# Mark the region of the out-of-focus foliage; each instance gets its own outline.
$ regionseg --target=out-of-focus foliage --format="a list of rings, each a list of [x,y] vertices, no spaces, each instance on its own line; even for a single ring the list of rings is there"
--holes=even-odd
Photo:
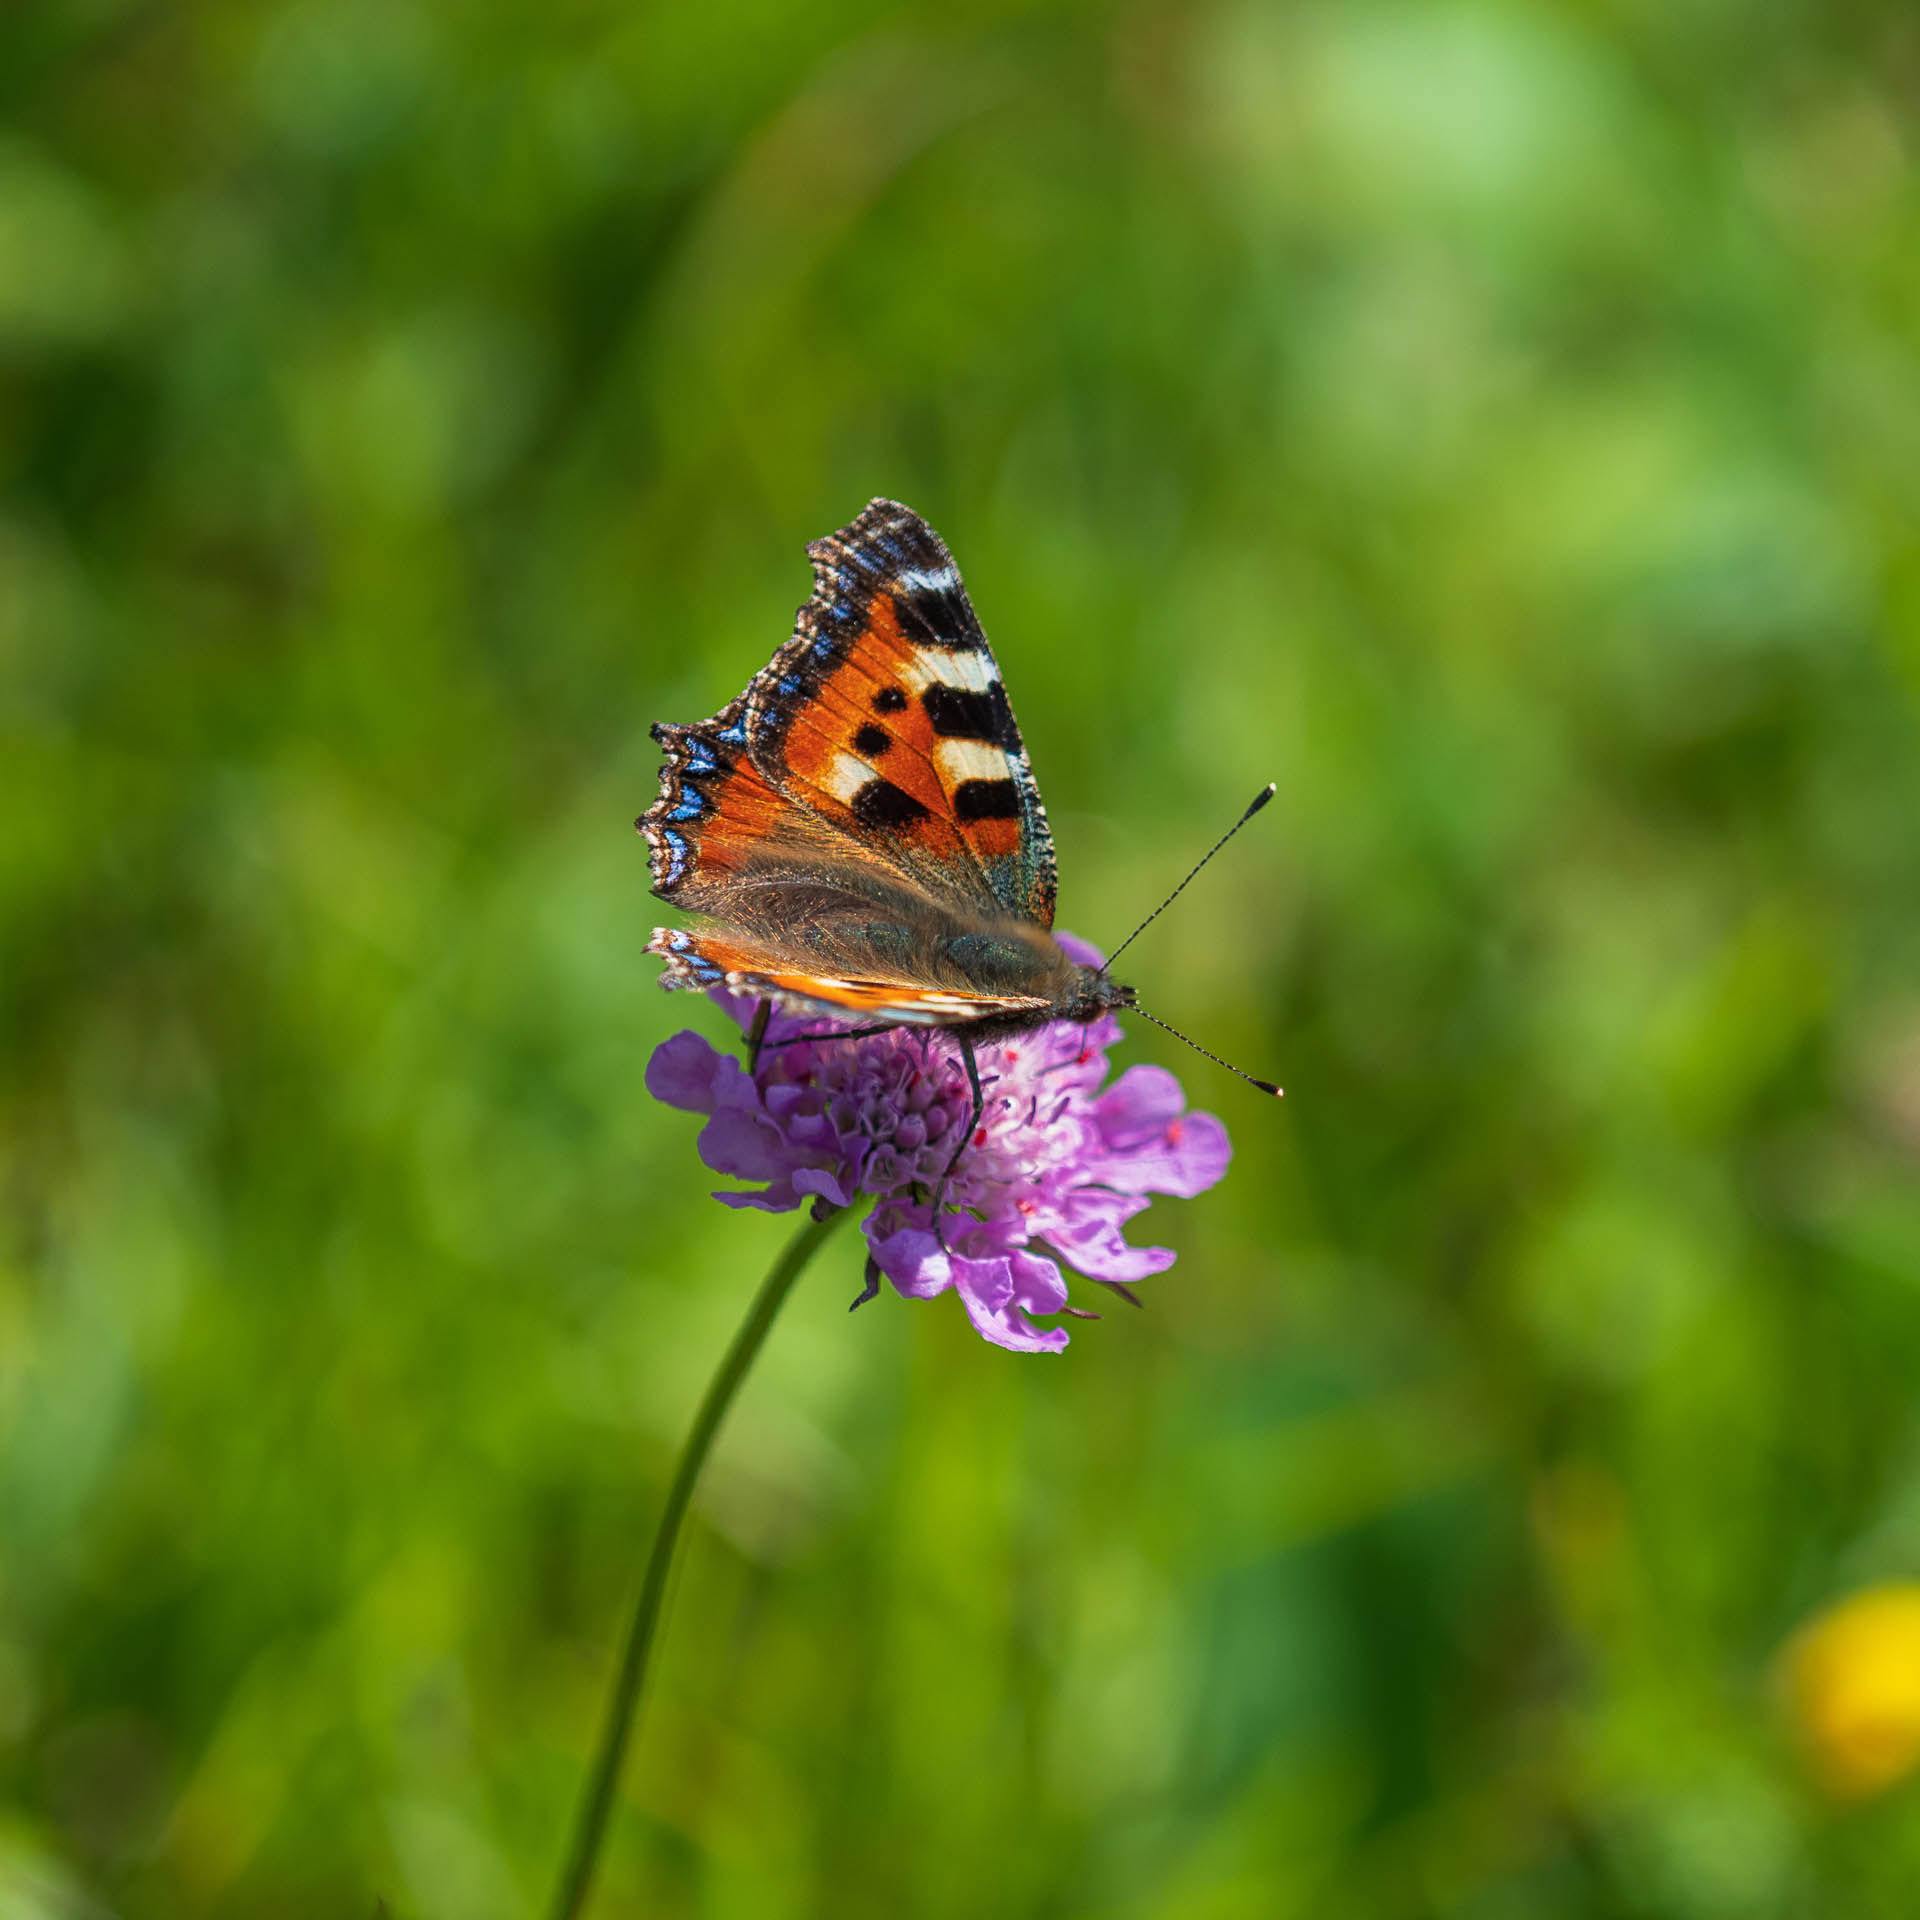
[[[789,1307],[706,1484],[602,1894],[607,1916],[1486,1919],[1906,1914],[1920,1877],[1917,1789],[1836,1803],[1803,1771],[1775,1679],[1796,1627],[1846,1591],[1920,1567],[1920,32],[1909,4],[978,4],[18,0],[0,12],[0,1142],[0,1909],[10,1915],[511,1917],[538,1905],[556,1865],[644,1534],[693,1399],[788,1223],[714,1207],[686,1120],[643,1097],[648,1049],[700,1009],[657,994],[637,814],[655,786],[648,722],[711,713],[786,635],[810,539],[885,492],[921,508],[953,543],[1006,671],[1061,842],[1063,924],[1110,945],[1270,775],[1278,802],[1127,958],[1148,1006],[1289,1090],[1279,1109],[1141,1028],[1238,1143],[1226,1186],[1155,1213],[1181,1264],[1051,1363],[987,1350],[951,1302],[844,1312],[859,1275],[842,1239]]]

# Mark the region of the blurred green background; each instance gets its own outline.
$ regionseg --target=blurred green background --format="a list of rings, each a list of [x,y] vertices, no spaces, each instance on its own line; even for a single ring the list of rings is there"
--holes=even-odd
[[[12,1915],[514,1917],[546,1898],[671,1453],[723,1342],[792,1223],[717,1208],[687,1120],[644,1097],[649,1049],[706,1008],[658,994],[638,813],[656,785],[649,722],[711,713],[783,639],[808,583],[802,545],[891,493],[945,533],[1001,656],[1061,844],[1063,925],[1112,945],[1269,776],[1278,802],[1128,958],[1149,1007],[1289,1090],[1279,1109],[1142,1027],[1120,1057],[1165,1059],[1238,1145],[1227,1184],[1143,1220],[1182,1260],[1055,1362],[988,1349],[952,1301],[847,1312],[858,1254],[833,1243],[788,1310],[707,1479],[597,1910],[612,1917],[1905,1916],[1920,1882],[1920,1792],[1836,1806],[1803,1764],[1778,1702],[1778,1649],[1836,1594],[1920,1567],[1920,21],[1901,4],[878,4],[13,3],[0,18],[0,1021],[0,1911]]]

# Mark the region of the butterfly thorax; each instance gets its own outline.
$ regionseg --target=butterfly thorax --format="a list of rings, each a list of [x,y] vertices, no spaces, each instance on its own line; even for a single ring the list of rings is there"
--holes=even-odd
[[[1102,968],[1076,963],[1050,934],[1025,924],[1010,923],[1004,926],[948,936],[942,959],[955,970],[958,984],[973,992],[992,991],[1028,1004],[996,1013],[977,1013],[955,1019],[951,1024],[970,1026],[982,1037],[1028,1030],[1057,1022],[1088,1023],[1113,1010],[1133,1007],[1135,990],[1112,980]]]

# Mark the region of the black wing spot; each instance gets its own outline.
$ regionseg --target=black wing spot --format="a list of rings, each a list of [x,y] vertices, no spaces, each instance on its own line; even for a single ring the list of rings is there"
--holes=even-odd
[[[1010,706],[1003,687],[997,680],[985,691],[959,688],[937,683],[928,686],[920,698],[935,732],[943,738],[973,740],[989,743],[1010,751],[1018,744]]]
[[[1012,779],[976,780],[963,781],[954,791],[953,799],[956,816],[962,823],[992,819],[1019,819],[1021,810],[1018,791]]]
[[[903,690],[895,686],[882,687],[873,697],[872,704],[876,711],[889,714],[903,711],[908,704],[907,697]]]
[[[856,819],[864,826],[871,828],[900,828],[929,817],[929,810],[909,793],[887,780],[877,778],[864,784],[854,795],[850,804]]]
[[[876,759],[885,753],[893,743],[892,737],[885,728],[868,722],[861,726],[854,735],[852,743],[854,751],[866,759]]]
[[[952,588],[918,590],[894,593],[895,619],[904,637],[919,644],[930,644],[952,652],[979,651],[986,645],[983,635],[964,596]]]

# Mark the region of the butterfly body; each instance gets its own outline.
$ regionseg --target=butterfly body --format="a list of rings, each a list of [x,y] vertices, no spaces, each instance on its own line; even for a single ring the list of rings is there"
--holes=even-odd
[[[667,753],[659,797],[637,824],[649,845],[654,893],[711,921],[702,929],[657,929],[648,946],[666,960],[666,988],[729,988],[807,1014],[957,1031],[972,1072],[971,1042],[1132,1005],[1132,991],[1073,959],[1052,936],[1056,866],[1046,818],[997,665],[946,547],[915,513],[878,499],[844,530],[809,546],[816,584],[788,642],[735,700],[703,724],[652,728]]]

